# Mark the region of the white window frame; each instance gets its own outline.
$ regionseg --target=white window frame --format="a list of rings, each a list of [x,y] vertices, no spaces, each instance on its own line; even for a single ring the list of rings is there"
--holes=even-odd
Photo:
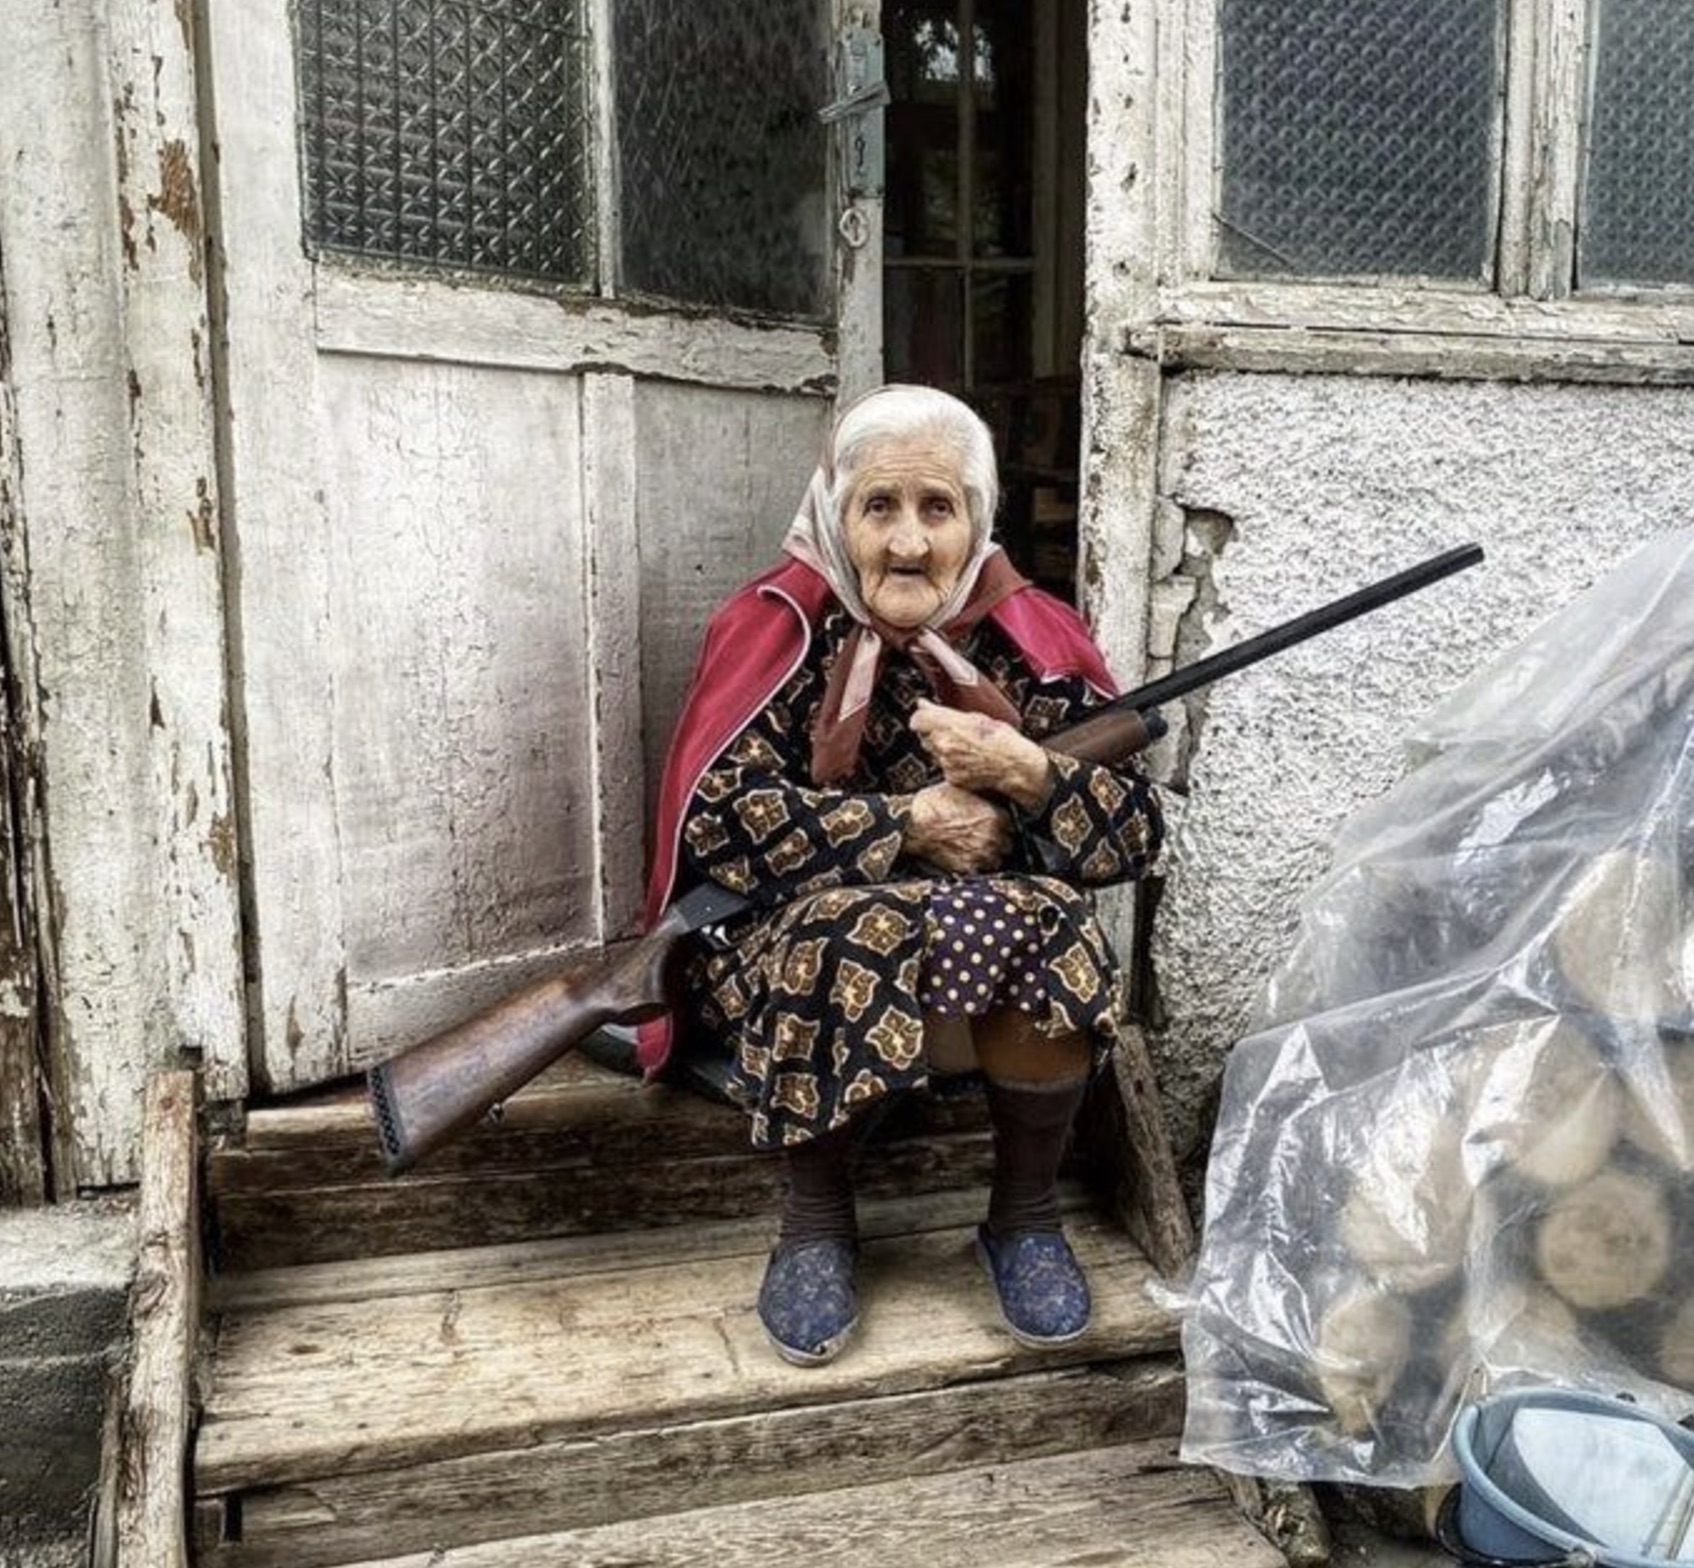
[[[1209,367],[1666,382],[1694,381],[1694,289],[1682,287],[1571,290],[1593,7],[1589,0],[1508,0],[1503,126],[1495,178],[1501,183],[1495,286],[1415,279],[1357,283],[1289,280],[1226,280],[1213,277],[1218,0],[1156,0],[1152,21],[1107,30],[1143,57],[1152,105],[1127,117],[1131,140],[1142,138],[1140,167],[1157,171],[1151,199],[1140,202],[1138,232],[1125,257],[1133,278],[1117,292],[1125,307],[1123,349],[1169,364]],[[1130,82],[1147,79],[1131,66]]]
[[[643,377],[749,390],[832,391],[848,372],[840,337],[864,311],[857,291],[840,280],[852,275],[837,254],[830,261],[835,313],[817,321],[769,318],[752,311],[653,299],[625,289],[620,276],[620,190],[617,176],[615,95],[611,92],[613,0],[587,0],[589,123],[593,137],[591,202],[593,279],[583,281],[518,279],[456,270],[449,265],[402,266],[380,256],[323,248],[304,257],[310,272],[316,347],[322,352],[450,360],[458,363],[561,371],[608,370]],[[288,82],[296,70],[293,18],[271,44],[287,55]],[[835,0],[830,13],[838,28],[843,13],[876,9]],[[295,127],[301,126],[300,105],[291,90]],[[304,174],[294,200],[304,208]]]

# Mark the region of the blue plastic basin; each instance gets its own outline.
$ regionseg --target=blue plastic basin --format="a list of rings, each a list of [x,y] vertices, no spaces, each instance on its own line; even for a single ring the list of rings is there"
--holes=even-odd
[[[1508,1390],[1462,1409],[1454,1430],[1454,1451],[1462,1475],[1457,1524],[1463,1544],[1476,1553],[1510,1562],[1547,1563],[1579,1548],[1606,1568],[1665,1568],[1669,1564],[1694,1563],[1694,1435],[1631,1403],[1580,1392],[1544,1388]]]

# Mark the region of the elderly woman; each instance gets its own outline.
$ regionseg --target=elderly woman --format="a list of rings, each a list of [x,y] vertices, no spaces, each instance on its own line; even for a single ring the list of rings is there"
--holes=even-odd
[[[714,615],[666,766],[648,916],[688,887],[710,878],[756,904],[692,962],[690,1021],[733,1053],[732,1089],[749,1111],[754,1148],[783,1151],[788,1185],[779,1233],[758,1298],[759,1317],[781,1356],[803,1365],[837,1355],[858,1320],[852,1150],[866,1112],[945,1073],[980,1072],[994,1132],[995,1170],[977,1247],[1011,1333],[1030,1346],[1063,1344],[1084,1333],[1091,1309],[1085,1277],[1062,1232],[1055,1188],[1062,1152],[1089,1079],[1122,1030],[1121,974],[1081,888],[1139,876],[1157,847],[1162,824],[1150,789],[1132,768],[1088,764],[1043,749],[1041,738],[1077,720],[1113,689],[1102,659],[1075,612],[1022,580],[989,535],[999,493],[990,433],[962,402],[930,388],[888,386],[853,405],[841,419],[784,545],[786,561],[740,590]],[[657,1070],[669,1049],[668,1025],[643,1032],[643,1064]],[[1039,871],[1028,846],[1045,840]]]

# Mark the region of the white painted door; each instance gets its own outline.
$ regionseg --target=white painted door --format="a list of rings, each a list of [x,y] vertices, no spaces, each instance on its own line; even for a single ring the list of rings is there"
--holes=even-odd
[[[792,38],[796,6],[705,0],[688,7],[624,0],[244,0],[204,8],[217,163],[212,217],[225,310],[220,346],[234,722],[239,748],[252,1065],[258,1086],[276,1092],[343,1075],[430,1032],[574,951],[631,929],[640,898],[646,801],[706,611],[734,583],[770,561],[819,448],[835,394],[877,380],[881,218],[872,188],[851,200],[816,111],[839,95],[836,28],[874,25],[874,8],[818,5],[813,34]]]

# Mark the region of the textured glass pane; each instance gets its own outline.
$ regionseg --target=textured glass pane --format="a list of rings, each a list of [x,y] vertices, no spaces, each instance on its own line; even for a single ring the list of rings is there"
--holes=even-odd
[[[1031,7],[1023,0],[980,0],[976,7],[976,39],[973,96],[977,111],[975,131],[977,160],[974,172],[973,249],[978,256],[1029,256],[1033,249],[1033,139],[1027,119],[1034,94],[1033,77],[1034,41],[1031,32]]]
[[[893,100],[886,112],[888,153],[884,243],[887,256],[952,255],[958,241],[960,179],[958,34],[951,5],[894,3],[884,7],[882,26],[885,40],[886,72]]]
[[[1590,119],[1589,165],[1579,228],[1579,283],[1694,283],[1694,7],[1685,0],[1600,0]]]
[[[1495,198],[1494,153],[1502,69],[1500,0],[1220,0],[1221,210],[1217,215],[1219,272],[1227,276],[1301,275],[1308,276],[1423,275],[1481,281],[1492,275]]]
[[[593,280],[584,0],[300,0],[298,15],[308,244],[416,262],[586,283]]]
[[[890,380],[913,381],[960,388],[964,383],[962,274],[955,268],[920,269],[895,267],[886,271],[884,282],[885,372]]]
[[[827,314],[826,133],[816,113],[831,100],[827,0],[736,0],[736,4],[641,0],[616,0],[613,10],[624,280],[631,288],[680,301],[815,318]]]
[[[980,272],[974,273],[971,288],[971,331],[973,347],[972,382],[977,386],[1027,378],[1033,359],[1033,283],[1031,275]]]

